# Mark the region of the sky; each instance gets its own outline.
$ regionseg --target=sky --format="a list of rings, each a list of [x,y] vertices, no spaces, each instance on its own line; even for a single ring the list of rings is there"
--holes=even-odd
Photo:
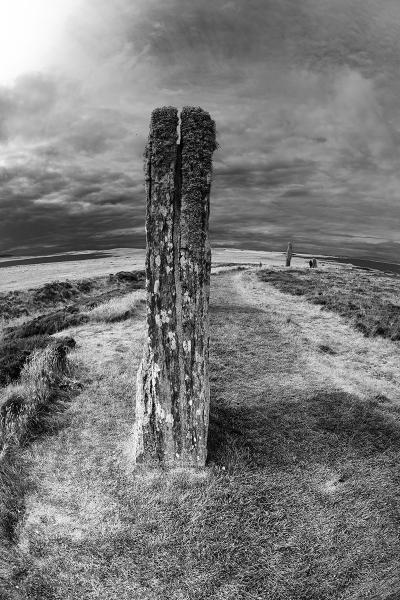
[[[151,112],[155,107],[195,105],[209,111],[216,123],[219,148],[215,154],[211,199],[210,237],[213,246],[283,251],[291,239],[297,252],[357,256],[400,262],[400,2],[396,0],[122,0],[0,0],[0,254],[33,255],[65,251],[144,246],[145,197],[143,171],[143,157]]]

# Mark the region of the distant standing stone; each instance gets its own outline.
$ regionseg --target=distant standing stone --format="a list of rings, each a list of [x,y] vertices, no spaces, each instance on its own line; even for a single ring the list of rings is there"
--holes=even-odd
[[[292,256],[293,252],[293,246],[292,242],[289,242],[288,245],[286,255],[286,267],[290,267],[291,263]]]

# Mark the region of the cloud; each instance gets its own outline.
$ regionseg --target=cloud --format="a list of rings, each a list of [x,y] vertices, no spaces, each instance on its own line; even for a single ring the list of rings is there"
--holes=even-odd
[[[289,237],[295,237],[305,250],[352,252],[393,252],[400,240],[396,225],[399,215],[399,108],[400,4],[395,0],[237,0],[187,2],[183,0],[82,0],[78,11],[70,18],[47,72],[23,75],[12,87],[0,89],[0,167],[1,251],[19,247],[24,239],[34,248],[53,245],[55,249],[97,248],[143,243],[144,201],[142,158],[152,108],[163,105],[201,105],[216,119],[220,149],[215,155],[212,194],[211,231],[213,243],[269,248],[286,244]]]

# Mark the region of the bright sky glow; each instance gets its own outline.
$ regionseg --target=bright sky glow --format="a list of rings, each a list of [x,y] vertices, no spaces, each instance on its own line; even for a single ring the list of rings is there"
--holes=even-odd
[[[51,60],[51,55],[67,19],[77,4],[77,0],[0,0],[0,84],[12,84],[15,78],[27,72],[42,70]]]

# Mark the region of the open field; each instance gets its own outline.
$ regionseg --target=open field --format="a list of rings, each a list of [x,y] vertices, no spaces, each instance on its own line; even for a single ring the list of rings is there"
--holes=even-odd
[[[121,271],[144,270],[145,250],[126,248],[118,248],[116,249],[102,251],[100,258],[89,258],[85,260],[70,260],[76,253],[71,253],[66,262],[64,254],[60,258],[60,262],[52,262],[40,264],[5,267],[0,269],[0,292],[38,287],[56,280],[61,281],[83,279],[87,277],[98,277]],[[213,269],[218,269],[220,264],[231,263],[252,263],[256,264],[261,261],[265,266],[282,265],[283,253],[272,252],[245,251],[230,249],[217,249],[213,249]],[[306,259],[294,257],[293,265],[304,266]],[[0,267],[2,263],[7,264],[10,259],[0,259]],[[90,252],[82,252],[80,256],[90,255]]]
[[[77,343],[69,356],[81,388],[64,406],[56,429],[33,439],[20,450],[19,463],[25,477],[17,477],[11,500],[18,505],[19,522],[12,542],[4,540],[0,560],[0,597],[12,600],[104,599],[171,600],[394,600],[400,597],[399,557],[400,553],[399,485],[400,439],[400,342],[380,335],[369,337],[355,327],[354,314],[336,311],[337,288],[365,303],[380,299],[395,304],[400,286],[400,278],[387,278],[331,263],[313,271],[302,270],[304,259],[295,260],[293,269],[280,268],[282,255],[264,255],[263,269],[225,270],[216,267],[212,276],[210,369],[212,398],[208,464],[202,472],[145,472],[132,470],[130,452],[136,374],[145,335],[143,291],[126,289],[91,308],[81,306],[88,319],[54,334],[53,338],[69,336]],[[233,252],[225,252],[219,263],[258,262],[253,253],[242,253],[236,262]],[[314,304],[313,297],[322,288],[326,303]],[[86,302],[83,294],[70,302]],[[295,285],[305,292],[295,296]]]
[[[19,290],[38,287],[56,280],[61,281],[83,279],[89,277],[98,277],[121,271],[139,270],[144,268],[144,251],[131,249],[117,249],[113,251],[105,251],[104,254],[108,254],[108,258],[90,258],[86,260],[72,260],[32,265],[23,265],[0,268],[0,292],[6,292],[12,290]],[[9,258],[2,261],[7,263]]]

